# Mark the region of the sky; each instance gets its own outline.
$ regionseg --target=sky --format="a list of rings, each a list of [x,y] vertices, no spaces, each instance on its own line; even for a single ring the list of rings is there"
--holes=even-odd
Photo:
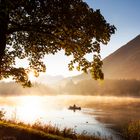
[[[102,58],[106,57],[108,55],[113,52],[120,47],[125,44],[129,41],[135,37],[140,34],[140,0],[85,0],[89,5],[91,7],[94,9],[100,9],[101,13],[109,23],[115,25],[115,26],[117,29],[116,33],[112,36],[110,41],[108,45],[103,47],[101,52]]]
[[[87,2],[89,6],[95,10],[98,9],[100,9],[101,13],[110,24],[115,25],[115,26],[117,29],[116,33],[113,35],[112,36],[110,42],[105,46],[101,45],[101,53],[102,59],[112,53],[120,47],[140,34],[140,0],[83,0]],[[72,72],[68,70],[68,64],[71,59],[70,58],[65,56],[63,52],[61,52],[55,55],[50,55],[45,57],[44,61],[47,67],[47,69],[45,75],[51,75],[53,76],[58,75],[62,75],[65,77],[73,76],[79,74],[81,74],[75,70],[75,71]]]

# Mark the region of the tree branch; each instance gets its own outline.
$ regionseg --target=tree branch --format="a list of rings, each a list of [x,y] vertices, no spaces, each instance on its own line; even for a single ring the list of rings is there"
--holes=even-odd
[[[18,23],[11,21],[10,22],[10,23],[15,25],[15,27],[13,27],[7,30],[7,35],[11,34],[15,32],[22,31],[33,31],[37,32],[51,34],[49,33],[55,29],[57,28],[55,26],[42,24],[42,25],[37,23],[35,24],[31,24],[19,25]]]
[[[20,32],[18,31],[27,32],[34,32],[38,33],[45,34],[52,37],[53,38],[57,39],[61,41],[64,41],[64,39],[59,36],[55,36],[52,32],[53,30],[54,32],[56,28],[57,29],[55,26],[51,25],[47,25],[43,24],[41,25],[37,23],[35,24],[30,24],[20,25],[17,23],[13,21],[11,21],[9,22],[13,24],[17,27],[13,27],[7,30],[6,35],[9,35],[15,32]]]

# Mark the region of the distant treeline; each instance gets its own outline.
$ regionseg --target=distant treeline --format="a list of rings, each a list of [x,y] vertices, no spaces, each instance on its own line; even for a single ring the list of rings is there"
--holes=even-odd
[[[74,83],[71,79],[64,87],[60,87],[59,90],[64,94],[70,94],[87,95],[105,95],[126,96],[140,96],[140,81],[136,80],[112,80],[96,81],[91,79],[89,80],[83,80],[75,84]]]
[[[24,88],[19,84],[12,82],[7,83],[3,82],[0,83],[0,96],[13,96],[32,95],[60,95],[64,94],[77,95],[91,95],[116,96],[135,96],[140,97],[140,81],[138,80],[111,80],[97,81],[90,79],[88,80],[84,80],[77,82],[79,83],[74,83],[73,80],[69,80],[66,84],[62,86],[58,86],[50,87],[50,86],[37,83],[34,83],[33,87],[29,88]]]
[[[5,83],[7,82],[1,82],[0,85],[0,96],[16,96],[31,95],[53,95],[57,92],[55,90],[50,87],[47,86],[42,84],[37,83],[33,83],[33,87],[29,88],[27,87],[25,88],[21,86],[21,85],[14,82]]]

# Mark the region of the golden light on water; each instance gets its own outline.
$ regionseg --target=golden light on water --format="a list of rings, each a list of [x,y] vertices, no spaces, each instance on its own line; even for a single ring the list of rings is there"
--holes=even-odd
[[[43,106],[41,102],[41,99],[37,96],[24,96],[20,101],[19,108],[18,106],[17,114],[19,119],[25,122],[33,122],[40,118],[42,117],[40,116],[44,116]]]
[[[67,95],[60,95],[58,96],[20,96],[10,97],[4,98],[6,97],[0,97],[0,105],[3,110],[6,111],[6,119],[9,119],[14,120],[18,122],[22,122],[26,123],[33,124],[36,122],[38,122],[42,124],[51,124],[51,125],[59,127],[60,129],[66,127],[70,128],[75,129],[77,133],[81,133],[85,130],[90,134],[92,134],[98,132],[106,136],[113,136],[112,132],[109,131],[107,127],[111,124],[109,122],[106,126],[103,122],[106,120],[111,116],[111,118],[116,118],[118,119],[111,122],[114,125],[117,121],[117,125],[119,121],[123,122],[127,122],[132,117],[136,119],[139,118],[139,114],[140,110],[139,107],[140,103],[140,99],[139,98],[127,97],[122,97],[94,96],[89,96]],[[75,104],[79,106],[83,109],[82,110],[74,112],[72,110],[68,110],[68,107],[74,104]],[[101,122],[97,120],[96,118],[101,118]]]
[[[70,120],[73,121],[71,117],[69,119],[69,116],[73,116],[78,113],[81,113],[80,115],[82,115],[82,110],[80,112],[76,112],[75,114],[71,111],[66,109],[70,106],[69,105],[75,104],[82,107],[82,109],[87,108],[98,109],[100,108],[106,110],[112,110],[112,108],[116,107],[121,109],[122,108],[128,109],[129,108],[133,105],[134,107],[138,107],[140,103],[140,99],[138,98],[134,98],[128,97],[124,98],[122,97],[94,96],[80,96],[61,95],[57,96],[25,96],[9,97],[5,98],[1,97],[0,99],[0,103],[1,107],[2,108],[7,112],[6,115],[7,118],[16,119],[17,121],[21,121],[27,123],[33,123],[38,120],[42,122],[51,122],[49,121],[56,123],[56,124],[62,122],[62,124],[68,123]],[[94,114],[94,110],[92,113]],[[132,110],[135,111],[136,109]],[[79,118],[76,119],[79,120]]]
[[[39,121],[43,119],[44,118],[50,117],[50,119],[53,115],[55,117],[57,115],[56,108],[57,104],[56,102],[57,98],[56,100],[52,99],[56,97],[46,96],[45,95],[43,99],[43,96],[21,96],[17,102],[16,113],[17,117],[16,118],[17,120],[22,121],[26,123],[33,123],[39,120]]]

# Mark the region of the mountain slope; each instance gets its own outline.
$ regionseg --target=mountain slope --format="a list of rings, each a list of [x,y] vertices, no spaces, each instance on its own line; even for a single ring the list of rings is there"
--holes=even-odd
[[[110,55],[103,60],[103,70],[105,77],[105,78],[118,79],[140,79],[140,35],[137,36],[137,37],[132,40]]]
[[[55,76],[47,75],[44,74],[40,76],[36,79],[36,82],[43,84],[52,85],[58,83],[64,79],[64,77],[60,75]]]
[[[123,46],[121,47],[116,51],[107,57],[103,60],[103,70],[105,79],[140,79],[140,35],[138,35],[138,36]],[[72,81],[79,81],[87,79],[91,79],[91,76],[88,74],[84,74],[83,72],[83,74],[70,78],[74,80]]]

